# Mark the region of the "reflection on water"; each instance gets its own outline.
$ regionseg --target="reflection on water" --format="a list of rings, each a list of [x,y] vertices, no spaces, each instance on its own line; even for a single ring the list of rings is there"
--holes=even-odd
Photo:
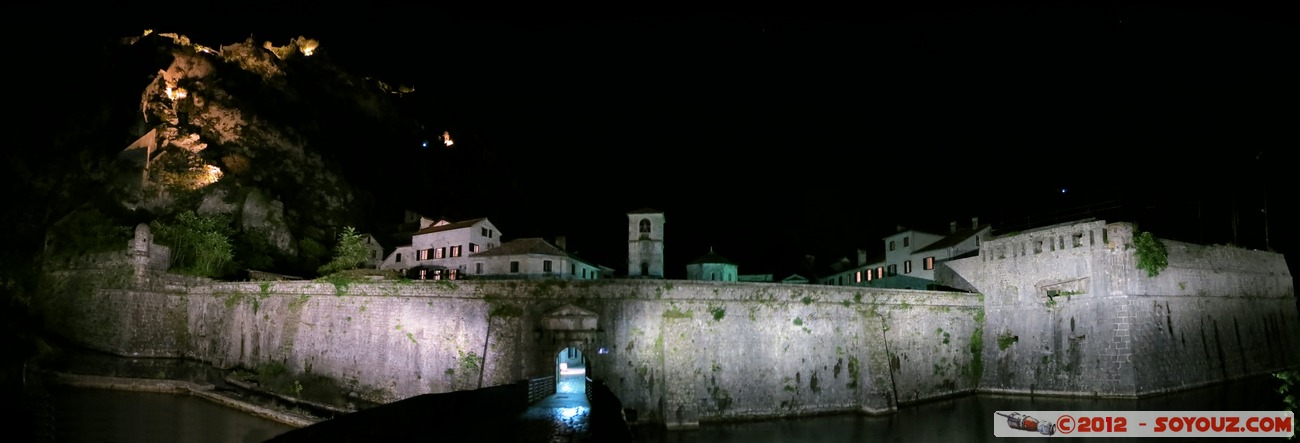
[[[294,428],[290,426],[218,405],[206,400],[187,395],[50,386],[49,391],[55,420],[54,433],[58,442],[156,442],[232,443],[261,442]]]
[[[773,420],[701,424],[699,429],[669,432],[650,426],[638,426],[633,430],[639,443],[744,442],[748,443],[827,442],[983,442],[1003,441],[994,437],[992,417],[995,411],[1106,411],[1110,410],[1187,411],[1223,410],[1234,411],[1285,411],[1280,395],[1276,393],[1277,381],[1270,376],[1262,376],[1227,384],[1138,400],[1011,396],[982,394],[936,401],[905,407],[894,414],[879,416],[847,414]],[[1151,438],[1101,438],[1088,441],[1140,441],[1151,442]],[[1226,442],[1225,438],[1177,439],[1189,441]],[[1033,442],[1048,437],[1032,437],[1015,441]]]
[[[894,414],[879,416],[846,414],[771,420],[703,424],[696,430],[667,432],[654,425],[633,428],[638,443],[744,442],[748,443],[839,442],[995,442],[992,417],[995,411],[1083,411],[1138,410],[1198,411],[1209,410],[1252,411],[1284,411],[1281,397],[1276,393],[1277,381],[1268,375],[1227,384],[1138,400],[973,395],[904,407]],[[55,386],[50,389],[56,416],[56,432],[60,442],[261,442],[293,428],[185,395],[101,390]],[[580,391],[555,396],[555,408],[549,411],[559,422],[581,427],[589,410]],[[1223,438],[1180,439],[1176,441],[1226,442]],[[1104,439],[1100,441],[1150,441],[1150,439]],[[574,375],[562,378],[562,383],[583,377]],[[582,384],[575,382],[570,387],[579,389]],[[1016,439],[1030,443],[1036,438]]]

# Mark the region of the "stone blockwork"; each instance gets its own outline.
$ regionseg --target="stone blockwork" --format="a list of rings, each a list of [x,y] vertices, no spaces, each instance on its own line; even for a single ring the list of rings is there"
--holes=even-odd
[[[1051,227],[984,242],[979,256],[946,262],[935,271],[942,284],[979,291],[968,293],[812,285],[635,279],[498,281],[291,281],[226,283],[161,273],[123,252],[91,266],[47,272],[42,297],[35,301],[50,329],[89,347],[125,356],[193,358],[229,368],[285,367],[297,374],[328,377],[366,401],[389,402],[419,395],[502,385],[556,374],[556,356],[568,346],[580,349],[591,377],[603,380],[637,419],[685,429],[707,421],[851,411],[882,414],[909,403],[975,391],[1133,397],[1191,387],[1300,366],[1300,335],[1292,279],[1281,255],[1221,246],[1200,246],[1165,240],[1169,266],[1153,278],[1136,268],[1132,225],[1093,222]]]
[[[983,391],[1133,397],[1221,382],[1300,365],[1300,321],[1297,317],[1293,281],[1281,254],[1223,246],[1204,246],[1164,240],[1169,266],[1154,277],[1138,269],[1133,242],[1135,232],[1131,224],[1098,221],[1045,228],[983,243],[979,256],[948,262],[940,278],[951,285],[976,290],[986,295],[986,309],[984,361],[987,367],[980,385]]]
[[[207,283],[182,288],[148,284],[135,289],[91,289],[80,293],[67,285],[53,285],[47,307],[63,317],[51,326],[91,347],[124,355],[195,358],[223,367],[253,368],[278,362],[298,373],[328,376],[370,401],[388,402],[417,395],[500,385],[554,373],[555,355],[567,346],[579,347],[587,357],[590,375],[603,380],[640,419],[688,428],[702,421],[848,411],[889,412],[901,404],[976,390],[980,366],[972,363],[972,339],[980,340],[981,299],[980,295],[797,285],[649,280],[575,281],[480,281],[352,282],[347,285],[316,282]],[[540,321],[547,313],[572,305],[598,314],[596,331],[549,331]]]

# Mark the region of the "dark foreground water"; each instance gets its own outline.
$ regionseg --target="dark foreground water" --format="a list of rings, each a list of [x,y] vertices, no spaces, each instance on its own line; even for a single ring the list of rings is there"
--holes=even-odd
[[[1262,376],[1227,384],[1136,400],[1095,399],[974,395],[913,405],[886,416],[868,416],[852,414],[727,423],[706,423],[696,430],[667,432],[656,427],[638,427],[634,429],[637,442],[711,443],[734,442],[760,443],[821,442],[971,442],[998,441],[993,435],[992,416],[994,411],[1092,411],[1125,410],[1212,411],[1280,411],[1284,409],[1280,395],[1276,394],[1277,381],[1270,376]],[[50,387],[59,442],[259,442],[291,429],[284,425],[210,403],[192,396],[62,387]],[[1152,441],[1148,438],[1116,439],[1094,438],[1086,441]],[[1227,442],[1235,439],[1206,438],[1198,441]],[[422,430],[412,430],[412,436],[423,435]],[[1183,437],[1165,441],[1193,441]],[[1030,442],[1038,438],[1012,440]]]

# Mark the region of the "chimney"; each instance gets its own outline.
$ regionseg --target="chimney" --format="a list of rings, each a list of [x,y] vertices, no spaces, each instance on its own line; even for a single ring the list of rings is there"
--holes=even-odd
[[[866,263],[867,255],[867,251],[864,249],[857,249],[857,261],[856,266],[864,266]]]
[[[972,224],[972,230],[977,230],[979,227],[979,221],[978,217],[973,217],[971,218]]]
[[[896,226],[897,232],[902,232],[906,230],[906,229],[907,228],[902,225],[898,225]]]
[[[567,245],[566,236],[557,236],[555,239],[555,245],[561,250],[567,252]]]
[[[950,224],[950,233],[956,233],[957,231],[957,222],[955,221],[951,221]]]

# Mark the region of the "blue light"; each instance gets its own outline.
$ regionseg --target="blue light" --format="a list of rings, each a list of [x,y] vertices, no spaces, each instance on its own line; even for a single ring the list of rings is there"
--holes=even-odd
[[[1067,190],[1065,188],[1061,188],[1061,193],[1065,194]]]
[[[423,148],[427,148],[428,146],[428,141],[426,140],[424,141],[422,141],[421,146]]]

